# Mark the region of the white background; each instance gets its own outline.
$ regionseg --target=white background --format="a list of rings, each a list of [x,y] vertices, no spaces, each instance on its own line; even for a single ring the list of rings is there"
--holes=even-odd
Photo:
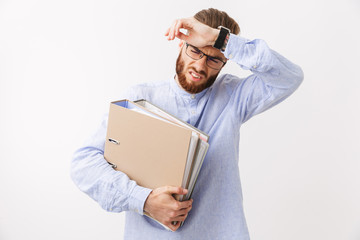
[[[178,49],[178,41],[168,42],[163,34],[175,18],[191,16],[203,8],[214,7],[226,11],[240,24],[242,36],[250,39],[259,38],[266,40],[269,46],[302,67],[305,74],[304,82],[295,94],[281,104],[243,125],[241,132],[240,168],[248,226],[253,240],[360,240],[360,111],[359,102],[360,79],[359,75],[360,63],[360,2],[356,0],[319,1],[257,0],[219,1],[136,1],[124,3],[120,1],[68,0],[59,1],[37,0],[0,0],[0,236],[0,240],[38,239],[84,239],[88,240],[107,239],[122,239],[125,215],[105,212],[92,200],[77,189],[70,179],[69,170],[72,154],[99,124],[111,101],[118,100],[119,93],[125,88],[136,83],[167,79],[173,76]],[[245,76],[250,74],[231,62],[223,71]]]

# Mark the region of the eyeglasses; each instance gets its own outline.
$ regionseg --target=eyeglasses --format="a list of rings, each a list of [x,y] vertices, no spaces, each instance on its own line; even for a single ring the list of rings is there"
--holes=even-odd
[[[196,47],[187,43],[186,44],[186,54],[191,58],[195,60],[199,60],[200,59],[204,56],[206,56],[206,62],[207,66],[211,68],[216,70],[220,70],[226,63],[226,62],[216,57],[213,57],[208,55],[204,53]]]

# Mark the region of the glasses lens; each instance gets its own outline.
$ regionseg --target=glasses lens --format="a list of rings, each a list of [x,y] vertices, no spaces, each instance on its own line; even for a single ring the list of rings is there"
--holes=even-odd
[[[195,60],[197,60],[201,59],[204,55],[199,49],[189,44],[187,44],[186,50],[186,54],[190,57]],[[218,70],[221,69],[224,64],[220,59],[206,55],[206,63],[208,67]]]
[[[215,69],[219,69],[223,66],[223,62],[216,58],[212,57],[207,57],[207,65],[211,68]]]
[[[190,45],[188,45],[186,49],[186,54],[190,57],[196,60],[200,59],[202,56],[202,52],[198,49]]]

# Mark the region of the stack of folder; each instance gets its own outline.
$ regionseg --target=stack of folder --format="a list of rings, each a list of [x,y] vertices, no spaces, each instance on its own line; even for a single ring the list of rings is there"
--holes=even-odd
[[[175,186],[180,186],[188,190],[187,195],[175,196],[177,200],[182,201],[190,199],[201,167],[209,146],[208,142],[209,136],[187,123],[177,118],[144,99],[133,102],[128,100],[121,100],[110,103],[110,107],[107,134],[106,138],[104,156],[107,161],[117,170],[124,172],[131,179],[137,182],[138,185],[152,189],[168,185]]]

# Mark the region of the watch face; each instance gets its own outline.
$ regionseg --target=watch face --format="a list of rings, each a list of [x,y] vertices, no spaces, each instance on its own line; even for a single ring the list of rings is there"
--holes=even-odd
[[[230,30],[222,26],[219,26],[220,30],[219,35],[215,42],[213,47],[221,50],[224,49],[224,45],[225,41],[230,33]]]
[[[224,29],[225,29],[230,33],[231,32],[230,29],[227,28],[223,26],[219,26],[218,29],[221,29],[219,30]]]

